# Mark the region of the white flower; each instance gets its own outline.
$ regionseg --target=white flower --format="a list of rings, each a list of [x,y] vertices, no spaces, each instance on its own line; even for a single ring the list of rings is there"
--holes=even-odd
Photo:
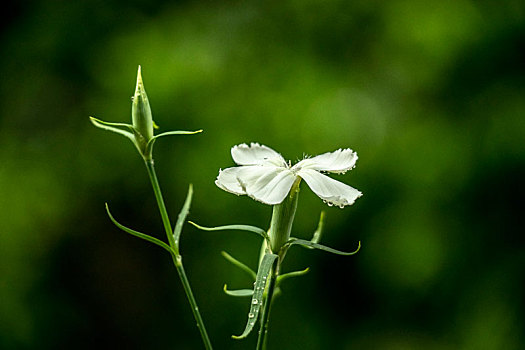
[[[342,149],[322,154],[312,158],[303,159],[293,166],[289,163],[278,153],[269,147],[255,143],[249,145],[243,144],[235,146],[231,149],[232,159],[240,166],[220,170],[215,184],[222,189],[238,195],[247,195],[256,200],[269,205],[277,205],[285,199],[295,181],[299,178],[303,179],[313,191],[317,195],[327,204],[342,207],[353,204],[356,199],[362,195],[360,191],[320,173],[325,172],[342,174],[356,166],[357,154],[350,149]]]

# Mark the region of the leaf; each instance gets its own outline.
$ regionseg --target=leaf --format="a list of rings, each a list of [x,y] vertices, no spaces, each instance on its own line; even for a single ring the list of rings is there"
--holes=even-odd
[[[295,271],[280,275],[277,277],[276,286],[278,286],[282,281],[287,279],[289,278],[298,277],[304,275],[309,272],[309,268],[306,268],[306,269],[298,271]]]
[[[266,231],[260,228],[254,226],[246,225],[230,225],[215,227],[207,227],[201,226],[193,222],[189,221],[189,223],[193,225],[199,229],[206,231],[232,230],[239,230],[253,232],[258,234],[264,238],[265,240],[269,241],[269,239],[268,235]]]
[[[155,141],[159,138],[164,136],[177,135],[186,135],[199,133],[203,131],[202,128],[201,130],[193,131],[170,131],[159,134],[152,137],[147,143],[145,153],[151,155]],[[157,126],[155,129],[159,128]],[[154,124],[155,128],[156,124]]]
[[[186,135],[200,133],[204,131],[201,128],[200,130],[192,131],[170,131],[159,134],[153,137],[152,140],[160,137],[172,135]],[[158,129],[158,126],[157,127]]]
[[[129,124],[123,123],[118,123],[106,122],[93,117],[89,117],[91,121],[95,126],[100,128],[106,130],[120,134],[127,137],[133,141],[135,141],[134,130],[133,126]]]
[[[141,238],[157,245],[163,248],[169,252],[171,254],[173,254],[173,250],[167,244],[162,241],[158,239],[143,233],[128,228],[116,221],[110,212],[108,204],[106,202],[106,210],[109,217],[114,224],[119,228],[124,231],[137,237]]]
[[[323,232],[324,224],[325,212],[323,211],[321,211],[318,226],[311,240],[311,242],[315,243],[319,243],[320,240]]]
[[[178,251],[179,242],[182,229],[182,227],[189,213],[189,207],[190,209],[193,193],[193,189],[192,184],[190,184],[188,190],[187,196],[183,206],[180,213],[179,213],[177,221],[174,228],[173,235],[174,240],[176,248]]]
[[[262,305],[262,298],[266,287],[266,283],[268,279],[271,270],[274,263],[278,257],[277,255],[270,253],[266,253],[263,258],[261,262],[258,270],[253,292],[251,303],[250,311],[249,311],[247,324],[243,333],[239,336],[232,336],[232,338],[237,339],[242,339],[248,336],[252,330],[258,318],[259,313]]]
[[[238,297],[242,297],[253,296],[254,292],[254,291],[250,289],[230,290],[227,289],[227,285],[225,284],[223,289],[226,294],[231,296]]]
[[[313,248],[323,250],[332,253],[340,255],[344,255],[347,256],[356,254],[360,249],[361,245],[360,241],[359,240],[358,247],[355,251],[351,252],[345,252],[334,249],[320,244],[305,240],[294,238],[292,238],[286,243],[290,246],[294,245],[298,245],[309,248]]]
[[[243,263],[236,259],[226,252],[222,250],[221,254],[222,254],[224,258],[247,273],[251,276],[253,280],[256,280],[256,273],[249,267]]]

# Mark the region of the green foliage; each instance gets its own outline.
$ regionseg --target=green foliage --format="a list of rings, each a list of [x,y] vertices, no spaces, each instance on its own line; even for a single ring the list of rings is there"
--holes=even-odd
[[[245,329],[240,336],[231,336],[235,339],[242,339],[248,336],[253,329],[258,319],[260,310],[263,305],[263,297],[273,264],[276,263],[277,255],[269,253],[266,253],[263,257],[258,269],[253,291],[248,319]]]
[[[335,254],[340,255],[345,255],[347,256],[356,254],[360,249],[361,247],[360,241],[358,247],[355,251],[351,252],[345,252],[341,251],[310,241],[299,239],[292,237],[291,238],[286,244],[289,246],[297,245],[309,248],[312,248],[321,250]]]
[[[110,212],[108,204],[106,202],[106,210],[109,217],[112,222],[119,228],[125,232],[155,244],[169,252],[170,254],[174,254],[170,246],[163,242],[149,235],[128,228],[116,221]]]
[[[238,230],[256,233],[257,234],[259,235],[267,241],[269,241],[269,239],[268,235],[266,231],[260,228],[254,226],[246,225],[228,225],[216,227],[207,227],[201,226],[195,223],[190,221],[189,223],[193,225],[199,229],[206,231],[210,231],[231,230]]]

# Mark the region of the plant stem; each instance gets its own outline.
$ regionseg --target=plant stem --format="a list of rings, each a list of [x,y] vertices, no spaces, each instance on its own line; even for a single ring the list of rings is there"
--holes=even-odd
[[[177,249],[176,253],[178,254],[178,245],[174,244],[173,232],[167,211],[161,191],[159,183],[155,171],[153,158],[145,161],[146,166],[151,182],[155,195],[160,212],[167,238],[170,246]]]
[[[206,331],[204,323],[199,311],[196,301],[191,289],[190,284],[185,272],[182,262],[182,258],[179,252],[179,244],[174,240],[173,232],[160,187],[156,174],[153,159],[145,160],[145,162],[158,205],[169,244],[172,249],[172,259],[176,268],[191,308],[203,341],[204,345],[207,350],[211,350],[212,346],[210,340]]]
[[[282,247],[289,239],[298,203],[299,187],[301,179],[298,178],[293,185],[287,197],[279,204],[273,206],[272,215],[269,232],[268,233],[270,240],[271,251],[275,254],[279,254]]]
[[[277,278],[280,271],[280,267],[286,253],[287,249],[285,245],[289,239],[297,207],[300,184],[301,179],[299,177],[294,183],[287,197],[279,204],[273,207],[271,222],[269,231],[270,245],[270,250],[279,256],[276,262],[274,263],[270,272],[270,279],[268,283],[267,292],[261,316],[261,321],[256,350],[261,350],[266,348],[266,339],[268,331],[269,320],[269,316]]]
[[[266,349],[266,340],[268,331],[269,319],[270,311],[275,288],[276,282],[279,272],[281,259],[279,257],[273,265],[270,274],[270,279],[269,281],[267,295],[264,301],[264,305],[263,310],[261,317],[261,322],[256,349],[257,350]]]

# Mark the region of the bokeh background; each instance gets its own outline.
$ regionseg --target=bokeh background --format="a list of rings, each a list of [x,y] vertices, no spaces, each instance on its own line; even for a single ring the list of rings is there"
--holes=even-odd
[[[0,349],[89,349],[107,347],[122,349],[201,349],[201,342],[170,257],[157,247],[119,231],[106,216],[103,203],[108,202],[116,218],[128,226],[163,238],[160,219],[142,160],[127,139],[92,127],[87,117],[92,115],[108,121],[129,122],[137,68],[140,63],[156,122],[162,131],[205,129],[203,134],[160,139],[154,151],[158,174],[173,221],[182,205],[189,182],[196,188],[190,219],[207,226],[241,223],[267,227],[272,208],[219,190],[213,183],[219,168],[231,167],[230,146],[254,140],[274,148],[291,160],[351,146],[360,156],[356,169],[336,178],[364,192],[354,206],[343,209],[327,207],[303,184],[293,235],[308,239],[315,229],[320,211],[326,209],[327,219],[323,244],[349,251],[362,241],[361,253],[348,258],[296,247],[287,255],[284,271],[311,267],[308,275],[285,283],[272,311],[269,349],[525,349],[525,257],[523,208],[525,165],[525,5],[523,1],[415,0],[374,1],[312,0],[268,1],[32,1],[5,4],[0,41],[0,306]],[[239,342],[229,337],[244,330],[249,300],[228,297],[221,291],[224,283],[233,288],[248,288],[252,281],[220,256],[223,249],[255,268],[261,243],[255,235],[239,232],[201,232],[186,224],[182,236],[182,255],[211,338],[217,349],[249,349],[255,347],[256,335]]]

